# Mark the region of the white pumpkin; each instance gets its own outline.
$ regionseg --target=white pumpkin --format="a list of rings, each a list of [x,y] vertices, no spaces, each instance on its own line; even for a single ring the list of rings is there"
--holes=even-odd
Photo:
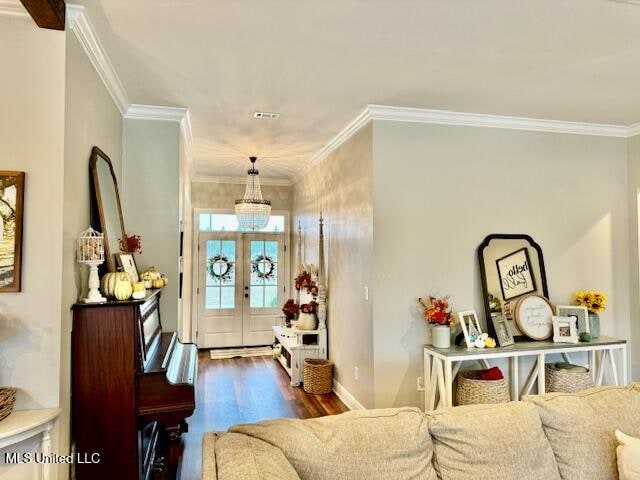
[[[126,281],[131,283],[131,278],[129,274],[125,272],[111,272],[104,275],[101,282],[101,290],[104,295],[108,297],[115,297],[115,288],[116,284],[120,281]]]

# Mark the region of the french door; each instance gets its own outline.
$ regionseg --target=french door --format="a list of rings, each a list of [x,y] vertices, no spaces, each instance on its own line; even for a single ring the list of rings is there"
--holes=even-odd
[[[285,292],[285,274],[284,235],[267,233],[213,232],[200,232],[198,242],[198,286],[196,291],[198,308],[197,329],[197,345],[202,348],[268,345],[274,340],[271,327],[277,323]]]

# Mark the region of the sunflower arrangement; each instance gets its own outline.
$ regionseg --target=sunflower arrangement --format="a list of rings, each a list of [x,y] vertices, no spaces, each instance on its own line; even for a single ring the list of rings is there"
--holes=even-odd
[[[607,302],[608,298],[603,292],[584,290],[575,293],[574,298],[577,304],[588,308],[589,311],[593,313],[600,313],[606,310]]]
[[[418,301],[424,310],[424,319],[430,324],[435,325],[454,326],[454,320],[449,300],[449,296],[439,298],[437,297],[429,296],[428,302],[419,297]]]

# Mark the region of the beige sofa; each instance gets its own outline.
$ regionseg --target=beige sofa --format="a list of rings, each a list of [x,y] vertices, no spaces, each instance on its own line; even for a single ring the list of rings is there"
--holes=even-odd
[[[339,415],[307,420],[281,419],[235,426],[225,433],[207,433],[203,440],[203,480],[323,480],[327,479],[364,480],[407,480],[412,479],[473,480],[557,480],[599,480],[618,479],[614,430],[618,429],[632,436],[640,437],[640,383],[625,387],[600,387],[573,394],[551,394],[527,397],[522,401],[505,404],[464,406],[424,413],[414,408],[403,408],[354,411]]]

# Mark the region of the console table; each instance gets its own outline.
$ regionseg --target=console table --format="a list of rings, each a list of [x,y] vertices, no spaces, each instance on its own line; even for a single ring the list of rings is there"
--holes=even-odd
[[[52,408],[48,409],[22,410],[15,410],[8,416],[0,422],[0,449],[6,448],[40,434],[40,446],[42,454],[46,456],[51,453],[51,431],[61,410],[58,408]],[[38,478],[45,480],[52,478],[51,471],[56,465],[48,462],[36,465],[40,472]]]
[[[520,342],[508,347],[488,349],[467,348],[466,346],[453,346],[447,349],[440,349],[426,344],[423,349],[424,375],[424,410],[432,410],[436,408],[453,406],[453,381],[463,363],[470,361],[479,361],[486,368],[490,368],[489,361],[504,358],[508,359],[510,371],[509,377],[511,400],[519,400],[520,396],[530,394],[534,383],[537,379],[537,394],[545,394],[545,361],[547,355],[560,354],[565,361],[573,363],[568,355],[587,351],[589,360],[587,365],[591,372],[596,385],[602,385],[605,369],[608,364],[615,385],[627,385],[627,341],[609,337],[599,337],[588,343],[570,344],[547,341],[534,341]],[[536,357],[536,362],[521,390],[519,382],[519,357]],[[621,371],[619,376],[615,353],[618,354]]]

